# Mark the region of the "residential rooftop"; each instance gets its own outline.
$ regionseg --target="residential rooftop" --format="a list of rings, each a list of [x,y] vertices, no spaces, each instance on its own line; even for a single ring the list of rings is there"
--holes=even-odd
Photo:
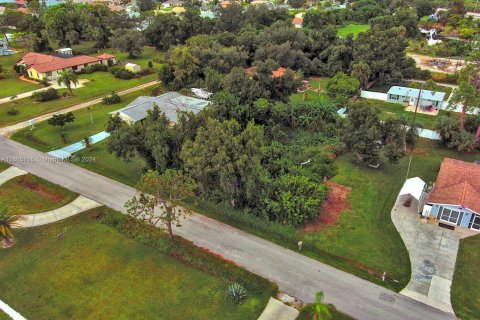
[[[389,89],[388,94],[403,96],[415,98],[418,98],[420,91],[420,89],[405,87],[397,86],[393,86]],[[426,90],[422,89],[421,92],[421,99],[427,100],[438,101],[444,101],[445,96],[444,92]]]

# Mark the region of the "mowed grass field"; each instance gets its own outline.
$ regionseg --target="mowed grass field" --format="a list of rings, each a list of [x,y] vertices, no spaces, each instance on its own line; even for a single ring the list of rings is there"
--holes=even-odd
[[[275,294],[272,286],[258,284],[262,292],[247,292],[247,297],[242,304],[236,305],[229,300],[227,292],[230,281],[190,267],[172,258],[164,252],[142,244],[125,236],[112,227],[98,221],[97,216],[105,213],[107,209],[98,208],[57,223],[31,229],[16,230],[16,244],[7,250],[0,250],[0,290],[2,294],[2,300],[28,319],[193,319],[205,320],[216,319],[242,320],[247,319],[256,320],[265,307],[270,296]],[[58,238],[57,233],[66,229],[64,237]]]
[[[474,320],[479,319],[480,311],[480,277],[478,277],[478,267],[480,264],[480,254],[479,250],[480,246],[480,235],[467,238],[461,240],[458,254],[457,256],[456,267],[453,279],[452,288],[452,302],[455,312],[459,319],[466,320]]]
[[[78,195],[71,191],[49,182],[33,175],[27,174],[9,180],[0,186],[0,202],[4,203],[8,206],[16,208],[18,214],[26,214],[39,213],[59,208],[73,201]]]
[[[358,34],[367,30],[371,28],[369,24],[349,24],[337,29],[337,36],[341,37],[345,37],[349,34],[353,34],[354,38],[357,38]]]
[[[89,80],[84,87],[73,90],[74,96],[69,97],[46,102],[35,102],[31,97],[20,99],[6,103],[0,105],[0,126],[5,126],[22,121],[28,120],[40,115],[59,110],[84,102],[105,96],[113,91],[119,91],[134,87],[158,79],[156,72],[141,77],[128,80],[117,79],[109,72],[95,72],[91,74],[79,74],[79,79],[85,79]],[[137,59],[126,59],[126,54],[107,50],[107,52],[113,53],[123,62],[133,62],[141,65],[144,70],[147,66],[149,61],[153,61],[156,58],[161,57],[162,53],[152,48],[144,48],[142,56]],[[13,108],[20,112],[16,115],[9,115],[7,111]],[[154,63],[153,69],[156,69],[160,64]],[[60,89],[60,93],[67,92],[67,89]],[[103,53],[102,50],[94,55]]]

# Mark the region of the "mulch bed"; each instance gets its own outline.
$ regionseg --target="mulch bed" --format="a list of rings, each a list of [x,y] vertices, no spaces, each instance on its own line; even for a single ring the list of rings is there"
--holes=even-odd
[[[64,199],[63,195],[56,194],[56,193],[51,191],[37,183],[31,181],[26,177],[20,177],[18,184],[23,187],[28,189],[37,194],[50,200],[54,202],[60,202]]]
[[[304,227],[303,231],[307,233],[312,233],[316,232],[323,226],[335,226],[340,215],[343,211],[351,209],[351,207],[347,200],[348,197],[351,192],[351,188],[326,180],[325,183],[331,188],[328,195],[327,199],[323,202],[319,218],[315,221],[309,224]]]

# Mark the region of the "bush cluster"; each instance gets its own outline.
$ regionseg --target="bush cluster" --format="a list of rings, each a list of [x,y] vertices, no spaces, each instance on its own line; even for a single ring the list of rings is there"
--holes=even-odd
[[[110,68],[110,72],[115,76],[113,77],[126,80],[132,79],[135,75],[134,73],[128,70],[127,70],[120,66],[116,66],[118,67],[114,67]]]
[[[121,102],[121,98],[117,93],[113,92],[112,91],[111,95],[108,95],[103,98],[103,103],[108,105],[120,103]]]
[[[108,71],[108,66],[103,64],[93,64],[95,65],[90,65],[82,69],[82,73],[87,74],[91,74],[91,73],[99,71],[104,72]]]
[[[444,83],[457,84],[458,74],[449,74],[436,72],[432,72],[431,75],[431,79],[436,82],[442,82]]]
[[[227,261],[218,258],[204,250],[195,246],[190,242],[184,239],[177,237],[173,240],[168,239],[167,235],[159,229],[152,226],[144,222],[128,216],[121,215],[114,213],[109,213],[103,218],[102,222],[113,227],[121,233],[132,239],[154,248],[194,268],[221,278],[227,279],[232,282],[238,283],[243,286],[250,292],[254,292],[259,293],[264,292],[268,287],[274,295],[278,289],[276,286],[265,279],[248,272],[238,267]]]
[[[32,98],[37,101],[43,102],[48,101],[54,100],[59,98],[60,96],[58,90],[57,90],[53,88],[49,88],[49,89],[43,91],[39,91],[35,92],[32,94]]]

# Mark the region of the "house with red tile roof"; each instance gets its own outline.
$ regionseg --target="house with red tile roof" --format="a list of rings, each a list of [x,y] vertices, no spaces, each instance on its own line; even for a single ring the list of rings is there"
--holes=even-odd
[[[436,182],[430,194],[427,199],[427,203],[424,209],[424,216],[433,216],[442,223],[449,225],[453,227],[458,226],[478,231],[480,231],[480,164],[466,162],[449,158],[444,158],[439,171]]]
[[[84,68],[91,65],[100,64],[104,64],[110,66],[117,62],[115,56],[104,54],[94,57],[82,55],[67,57],[62,57],[31,52],[22,57],[16,64],[25,66],[29,77],[34,79],[41,80],[45,78],[49,80],[55,80],[60,72],[64,70],[75,72],[79,72]]]
[[[295,28],[302,28],[303,26],[303,18],[299,17],[294,17],[292,20],[292,24],[293,24]]]

